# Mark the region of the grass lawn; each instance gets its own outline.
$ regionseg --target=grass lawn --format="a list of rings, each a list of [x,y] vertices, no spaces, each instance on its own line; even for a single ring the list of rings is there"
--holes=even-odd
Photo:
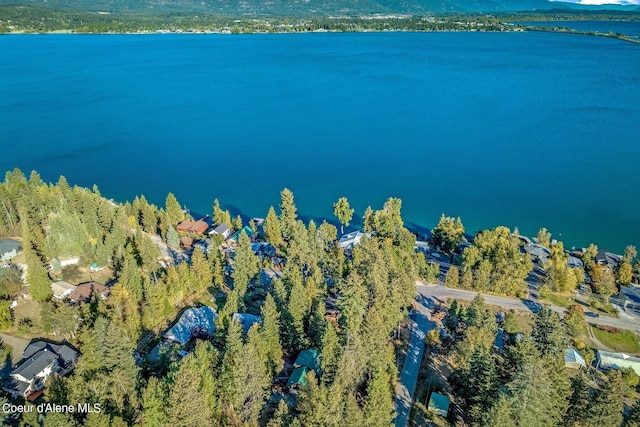
[[[575,303],[574,299],[569,295],[560,294],[548,292],[550,293],[540,294],[540,299],[558,307],[566,308],[570,305]]]
[[[596,328],[591,328],[597,340],[601,342],[604,345],[616,351],[634,354],[640,353],[640,344],[635,333],[625,330],[615,334],[600,330]]]

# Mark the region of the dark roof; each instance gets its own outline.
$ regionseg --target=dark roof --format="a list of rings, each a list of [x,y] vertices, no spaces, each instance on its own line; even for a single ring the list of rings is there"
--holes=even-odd
[[[294,385],[304,385],[306,384],[306,380],[307,368],[305,367],[297,367],[299,368],[295,368],[290,377],[288,381],[286,387],[290,387]]]
[[[60,357],[48,346],[20,364],[12,373],[12,375],[18,375],[30,381],[32,380],[48,366]]]
[[[319,355],[318,350],[314,349],[308,349],[306,350],[302,350],[299,354],[295,361],[294,366],[301,367],[305,366],[317,372],[319,367]]]
[[[96,282],[87,282],[79,285],[68,295],[68,299],[73,301],[82,302],[89,302],[95,292],[101,295],[106,295],[111,291],[105,286]]]
[[[42,340],[38,340],[30,343],[23,352],[23,358],[26,359],[30,358],[42,350],[46,349],[55,353],[60,356],[61,360],[58,362],[61,367],[67,367],[70,365],[75,364],[80,354],[74,349],[68,345],[52,343]]]
[[[21,242],[12,239],[4,238],[0,240],[0,255],[2,255],[20,247],[22,246]]]

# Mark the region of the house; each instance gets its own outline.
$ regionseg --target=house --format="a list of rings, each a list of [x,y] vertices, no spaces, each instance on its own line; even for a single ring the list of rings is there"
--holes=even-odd
[[[294,369],[292,373],[287,382],[286,387],[291,388],[289,389],[294,389],[300,386],[303,386],[307,384],[306,376],[309,371],[308,371],[307,367],[303,366],[304,367],[298,367]]]
[[[584,265],[582,261],[578,258],[573,256],[569,256],[567,263],[567,266],[571,268],[577,268],[584,269]]]
[[[621,264],[622,260],[622,256],[610,252],[604,251],[599,251],[595,257],[595,262],[601,265],[607,266],[612,270],[616,268]]]
[[[59,281],[51,283],[51,289],[53,293],[54,298],[62,300],[68,297],[68,295],[72,293],[76,288],[76,286],[68,282],[64,281]]]
[[[247,334],[249,330],[253,325],[257,323],[261,323],[261,317],[259,316],[246,313],[234,313],[232,316],[232,320],[237,321],[240,325],[242,329],[244,334]]]
[[[533,262],[542,265],[546,264],[551,254],[549,249],[542,245],[536,243],[524,245],[523,250],[529,254]]]
[[[18,254],[22,246],[21,242],[12,239],[4,238],[0,240],[0,261],[9,261]]]
[[[243,228],[234,233],[232,237],[236,242],[239,241],[240,234],[242,233],[246,234],[249,238],[253,238],[255,234],[255,232],[248,226],[244,226]]]
[[[625,368],[632,368],[640,376],[640,358],[639,358],[622,353],[617,353],[599,350],[596,350],[596,366],[598,369],[605,370]]]
[[[259,278],[259,282],[262,287],[270,287],[273,281],[277,279],[281,279],[282,275],[282,269],[267,268],[265,269],[261,269]]]
[[[414,249],[417,252],[422,252],[426,254],[428,253],[430,249],[430,244],[426,241],[424,241],[416,240],[416,243]]]
[[[448,414],[449,410],[450,402],[450,398],[446,396],[432,391],[429,401],[427,409],[438,415],[446,418]]]
[[[68,300],[74,303],[86,303],[90,302],[94,294],[99,296],[101,299],[105,299],[109,296],[110,292],[109,288],[101,284],[92,281],[80,284],[70,293],[67,296]]]
[[[207,335],[208,336],[212,335],[215,330],[215,318],[218,316],[213,308],[207,306],[203,306],[199,308],[190,308],[185,311],[180,318],[177,323],[163,335],[166,340],[178,343],[182,346],[186,345],[189,340],[195,336]]]
[[[3,388],[15,398],[21,396],[26,398],[32,393],[43,389],[46,381],[50,376],[56,373],[63,376],[73,369],[80,355],[76,350],[66,344],[59,344],[42,340],[37,340],[30,343],[23,352],[23,357],[16,367],[11,373],[10,377],[4,384]]]
[[[343,249],[348,250],[352,250],[354,246],[360,243],[360,242],[364,236],[371,237],[371,233],[364,233],[358,230],[350,233],[344,234],[339,240],[339,244]]]
[[[209,234],[212,235],[222,235],[225,240],[229,238],[231,235],[232,231],[229,226],[223,223],[222,223],[212,230]]]
[[[319,354],[317,349],[307,349],[300,352],[294,363],[294,369],[290,376],[286,386],[291,389],[296,390],[294,389],[300,386],[307,384],[306,376],[310,371],[314,371],[318,376],[319,372]]]
[[[309,369],[319,373],[319,353],[317,349],[307,349],[301,351],[296,359],[294,363],[294,367],[306,367]]]
[[[177,231],[180,233],[201,234],[205,233],[208,228],[208,224],[204,221],[200,220],[195,221],[193,220],[183,220],[177,227]]]
[[[582,356],[577,350],[573,349],[566,349],[564,359],[565,363],[565,367],[575,369],[580,369],[581,367],[586,368],[586,364],[585,360]]]

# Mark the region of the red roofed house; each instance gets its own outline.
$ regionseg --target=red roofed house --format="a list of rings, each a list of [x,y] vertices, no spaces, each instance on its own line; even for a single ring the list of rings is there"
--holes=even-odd
[[[186,220],[177,225],[177,231],[181,233],[186,233],[203,234],[208,228],[208,224],[201,220],[194,221],[192,220]]]

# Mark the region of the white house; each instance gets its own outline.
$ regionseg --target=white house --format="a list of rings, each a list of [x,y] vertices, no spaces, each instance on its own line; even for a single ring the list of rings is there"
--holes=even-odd
[[[21,248],[21,242],[11,239],[4,238],[0,240],[0,261],[8,261],[17,255]]]
[[[360,243],[360,242],[364,236],[371,237],[371,233],[364,233],[358,230],[350,233],[344,234],[339,240],[339,245],[344,249],[348,250],[352,250],[354,246]]]
[[[208,234],[213,235],[219,235],[223,236],[225,240],[229,238],[231,236],[232,232],[232,231],[229,226],[223,223],[219,225],[215,228]]]

